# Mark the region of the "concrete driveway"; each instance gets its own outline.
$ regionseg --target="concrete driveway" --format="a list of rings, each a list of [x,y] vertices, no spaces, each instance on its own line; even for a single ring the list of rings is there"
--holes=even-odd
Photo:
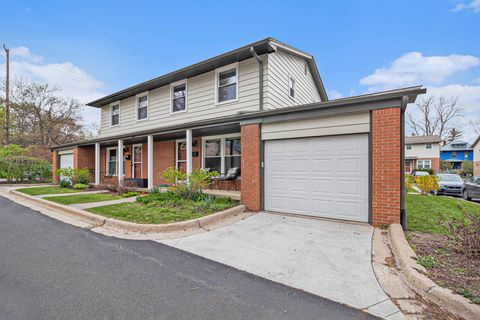
[[[302,218],[262,212],[229,226],[208,232],[178,239],[162,240],[160,242],[268,279],[339,302],[387,319],[402,319],[403,317],[399,310],[391,301],[378,283],[371,265],[371,258],[373,227],[366,225]]]

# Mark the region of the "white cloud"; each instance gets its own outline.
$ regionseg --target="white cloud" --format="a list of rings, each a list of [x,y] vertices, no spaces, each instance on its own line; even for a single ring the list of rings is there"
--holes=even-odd
[[[480,11],[480,0],[473,0],[466,3],[465,2],[457,3],[453,9],[451,10],[454,12],[458,12],[464,10],[470,10],[474,12],[475,13],[479,13]]]
[[[371,91],[382,90],[400,87],[423,84],[442,84],[448,76],[460,71],[464,71],[480,65],[480,58],[474,56],[468,55],[430,56],[425,56],[419,52],[408,52],[392,62],[388,67],[384,67],[377,69],[371,74],[361,79],[359,83],[370,87]]]
[[[332,100],[339,99],[344,97],[343,94],[336,90],[332,89],[333,90],[328,90],[328,96],[330,100]]]
[[[41,62],[45,59],[40,56],[32,54],[29,48],[25,47],[17,47],[11,49],[11,53],[10,72],[12,81],[18,77],[24,80],[42,83],[47,83],[52,86],[56,86],[60,88],[59,94],[65,97],[78,99],[83,105],[104,95],[102,91],[103,83],[92,76],[82,69],[70,62],[46,63]],[[99,122],[100,118],[99,109],[86,107],[84,110],[85,123]],[[3,78],[5,73],[5,66],[4,59],[1,59],[0,70],[1,77]]]

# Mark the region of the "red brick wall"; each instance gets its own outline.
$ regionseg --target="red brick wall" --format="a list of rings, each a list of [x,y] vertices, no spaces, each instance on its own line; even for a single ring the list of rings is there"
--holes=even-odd
[[[58,153],[55,149],[53,152],[52,150],[52,181],[55,183],[57,183],[57,178],[55,174],[55,170],[58,169]]]
[[[256,211],[261,210],[261,184],[260,161],[261,161],[260,154],[260,142],[261,144],[260,135],[260,124],[249,124],[241,127],[241,173],[242,177],[241,190],[241,198],[242,202],[249,210]]]
[[[402,170],[401,163],[400,108],[389,108],[372,111],[372,171],[372,224],[375,226],[394,223],[400,223],[400,214],[401,188],[400,181]]]
[[[154,185],[164,184],[167,182],[162,179],[161,175],[164,170],[175,165],[175,140],[169,141],[155,141],[153,147],[153,179]]]
[[[74,168],[81,168],[79,169],[88,168],[90,171],[93,179],[95,172],[94,174],[95,168],[95,148],[93,147],[76,147],[74,150]]]

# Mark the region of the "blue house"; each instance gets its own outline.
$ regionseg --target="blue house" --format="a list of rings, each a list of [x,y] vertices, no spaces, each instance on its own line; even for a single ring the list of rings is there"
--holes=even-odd
[[[452,169],[461,169],[461,165],[463,161],[473,161],[473,150],[472,145],[462,140],[455,140],[445,145],[440,147],[440,161],[449,161],[452,165]]]

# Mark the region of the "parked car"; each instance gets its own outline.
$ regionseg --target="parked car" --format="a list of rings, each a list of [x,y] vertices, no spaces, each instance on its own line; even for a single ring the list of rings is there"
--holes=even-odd
[[[464,182],[460,176],[456,174],[437,174],[439,190],[433,192],[437,195],[443,194],[460,195],[461,195],[464,184]]]
[[[412,172],[412,176],[417,177],[430,175],[429,172],[425,171],[419,171],[415,170]]]
[[[471,200],[471,198],[480,198],[480,176],[476,176],[472,177],[466,181],[462,190],[462,195],[465,200]]]

